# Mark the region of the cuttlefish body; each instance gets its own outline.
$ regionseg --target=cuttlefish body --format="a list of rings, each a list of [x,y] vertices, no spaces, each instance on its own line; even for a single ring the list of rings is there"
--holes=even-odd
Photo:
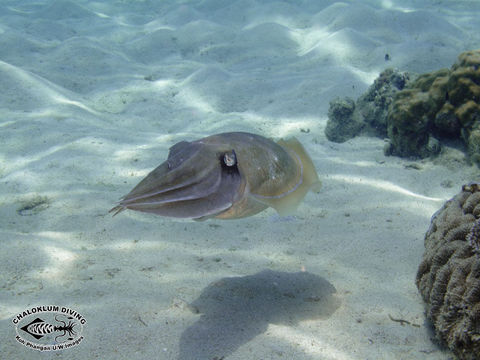
[[[191,142],[181,141],[170,148],[167,160],[151,172],[127,195],[110,212],[118,213],[126,209],[153,213],[164,216],[199,219],[213,218],[228,219],[240,218],[253,215],[269,207],[273,207],[281,215],[288,214],[297,207],[310,188],[319,189],[320,182],[312,161],[301,144],[294,138],[276,142],[258,135],[241,132],[232,132],[213,135]]]

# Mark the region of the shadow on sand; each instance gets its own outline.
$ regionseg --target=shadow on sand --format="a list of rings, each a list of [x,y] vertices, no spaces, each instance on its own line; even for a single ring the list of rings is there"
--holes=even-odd
[[[242,277],[223,278],[209,285],[197,299],[191,303],[192,309],[202,314],[199,320],[183,332],[180,342],[179,360],[208,359],[222,359],[233,353],[236,349],[267,330],[269,324],[294,325],[303,320],[314,319],[324,319],[330,317],[340,305],[339,300],[333,295],[336,291],[333,285],[326,280],[316,275],[306,272],[289,273],[266,270],[256,274]]]

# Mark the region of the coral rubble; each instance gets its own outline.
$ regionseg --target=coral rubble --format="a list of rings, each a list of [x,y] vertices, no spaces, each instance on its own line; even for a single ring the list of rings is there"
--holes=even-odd
[[[434,326],[436,334],[439,340],[444,343],[456,354],[459,359],[467,360],[480,359],[480,255],[479,251],[480,241],[480,184],[463,185],[462,191],[450,200],[434,215],[429,229],[425,236],[425,252],[417,273],[416,284],[427,306],[427,316]]]

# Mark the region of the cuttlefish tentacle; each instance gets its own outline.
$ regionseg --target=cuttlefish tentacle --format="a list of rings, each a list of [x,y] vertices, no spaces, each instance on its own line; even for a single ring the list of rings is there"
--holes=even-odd
[[[295,139],[281,140],[276,143],[269,139],[251,133],[233,132],[214,135],[192,142],[180,142],[171,147],[167,160],[155,169],[145,178],[111,210],[115,215],[125,209],[149,212],[165,216],[201,219],[212,217],[223,219],[239,218],[253,215],[270,206],[274,208],[282,215],[293,211],[312,187],[318,190],[320,183],[312,161],[301,144]]]

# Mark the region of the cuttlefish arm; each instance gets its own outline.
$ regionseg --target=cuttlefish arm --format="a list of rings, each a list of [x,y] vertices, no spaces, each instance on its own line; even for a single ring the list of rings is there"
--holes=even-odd
[[[181,142],[174,145],[170,150],[167,160],[155,169],[145,178],[110,211],[116,214],[126,209],[155,213],[164,216],[199,219],[214,217],[224,219],[240,218],[256,214],[269,206],[274,208],[282,215],[291,212],[296,208],[310,188],[320,186],[317,173],[311,160],[300,143],[295,139],[281,140],[277,143],[258,135],[238,132],[213,135],[193,142]]]

